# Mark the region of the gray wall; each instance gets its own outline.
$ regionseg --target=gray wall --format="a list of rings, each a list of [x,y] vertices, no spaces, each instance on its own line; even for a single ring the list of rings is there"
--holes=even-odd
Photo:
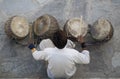
[[[42,61],[35,61],[32,56],[30,51],[27,47],[16,44],[15,42],[10,40],[6,35],[4,31],[4,24],[9,17],[16,15],[25,16],[28,20],[29,22],[33,22],[35,19],[44,14],[49,14],[53,16],[58,20],[59,24],[62,28],[66,21],[67,20],[74,17],[79,17],[82,15],[84,19],[87,23],[92,24],[99,18],[104,17],[109,20],[112,24],[114,28],[114,35],[112,39],[108,42],[100,45],[96,45],[88,46],[89,51],[90,49],[91,63],[88,65],[77,65],[78,68],[76,73],[73,78],[73,79],[78,78],[92,78],[96,77],[103,78],[116,78],[120,77],[120,38],[120,33],[119,35],[120,29],[120,0],[0,0],[0,78],[10,78],[15,77],[24,78],[28,77],[29,78],[36,78],[40,77],[40,79],[43,78],[47,78],[45,66],[45,63]],[[77,45],[77,50],[79,47],[79,45]]]

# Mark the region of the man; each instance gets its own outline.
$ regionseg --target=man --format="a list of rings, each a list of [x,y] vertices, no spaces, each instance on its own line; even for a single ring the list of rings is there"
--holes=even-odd
[[[47,73],[49,78],[50,77],[52,79],[59,79],[57,78],[64,79],[62,78],[67,79],[71,77],[75,74],[76,70],[76,65],[75,67],[76,62],[78,64],[88,64],[90,62],[89,51],[86,50],[86,47],[83,39],[80,35],[80,37],[78,37],[78,40],[81,44],[81,46],[83,50],[80,54],[80,52],[76,50],[71,48],[67,48],[66,46],[67,42],[67,36],[65,32],[60,30],[61,31],[56,31],[58,32],[54,33],[52,40],[53,44],[56,46],[54,47],[55,46],[51,47],[42,49],[44,50],[38,51],[37,51],[33,44],[30,44],[29,47],[31,49],[33,57],[35,58],[33,59],[40,60],[44,60],[48,62]],[[47,45],[49,45],[48,43]]]

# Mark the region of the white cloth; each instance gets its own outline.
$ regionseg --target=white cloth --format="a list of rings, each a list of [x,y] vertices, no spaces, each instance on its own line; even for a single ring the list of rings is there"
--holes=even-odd
[[[55,47],[53,48],[47,48],[42,51],[37,51],[33,52],[33,55],[34,59],[39,60],[43,60],[48,61],[48,67],[47,69],[48,75],[51,79],[52,77],[52,79],[57,77],[58,78],[62,78],[60,77],[65,78],[69,78],[74,75],[74,74],[76,70],[76,68],[75,63],[82,64],[88,64],[90,62],[89,51],[85,50],[83,50],[80,54],[80,52],[74,49],[66,48],[66,47],[62,49],[59,49]]]
[[[43,50],[46,48],[54,48],[55,46],[51,40],[49,39],[45,39],[41,41],[39,45],[40,49]],[[75,48],[75,44],[70,40],[67,40],[67,43],[65,47],[70,48]]]

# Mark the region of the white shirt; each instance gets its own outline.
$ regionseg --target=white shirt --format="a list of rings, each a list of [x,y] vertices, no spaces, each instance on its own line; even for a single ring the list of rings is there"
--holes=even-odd
[[[70,77],[75,73],[76,69],[75,63],[82,64],[88,64],[90,62],[89,51],[85,50],[84,49],[81,53],[74,49],[67,48],[59,49],[55,47],[56,48],[47,48],[42,51],[36,51],[33,53],[33,57],[37,60],[43,60],[48,61],[48,69],[54,78],[55,77],[63,77],[67,78]]]

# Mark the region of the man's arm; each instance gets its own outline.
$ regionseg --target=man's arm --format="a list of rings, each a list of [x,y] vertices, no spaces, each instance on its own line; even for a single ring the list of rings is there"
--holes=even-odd
[[[75,48],[75,43],[72,41],[68,39],[67,42],[66,46],[64,47],[69,48]]]
[[[27,47],[32,51],[32,54],[35,60],[45,60],[46,56],[46,53],[43,51],[37,51],[37,50],[33,44],[31,44]]]
[[[40,49],[43,50],[46,48],[54,48],[55,46],[51,40],[49,39],[45,39],[41,41],[39,45]]]
[[[79,42],[80,42],[82,50],[86,50],[86,45],[84,39],[84,37],[80,36],[79,35],[77,39],[78,41]]]
[[[90,51],[84,50],[80,53],[81,52],[77,51],[74,53],[74,57],[73,57],[75,62],[78,64],[89,64],[90,63],[90,59],[89,52]]]
[[[76,63],[84,64],[88,64],[90,61],[89,51],[87,50],[84,39],[82,36],[80,36],[77,38],[78,42],[80,42],[82,50],[82,52],[77,54],[76,53],[76,57],[75,60],[76,58]]]

